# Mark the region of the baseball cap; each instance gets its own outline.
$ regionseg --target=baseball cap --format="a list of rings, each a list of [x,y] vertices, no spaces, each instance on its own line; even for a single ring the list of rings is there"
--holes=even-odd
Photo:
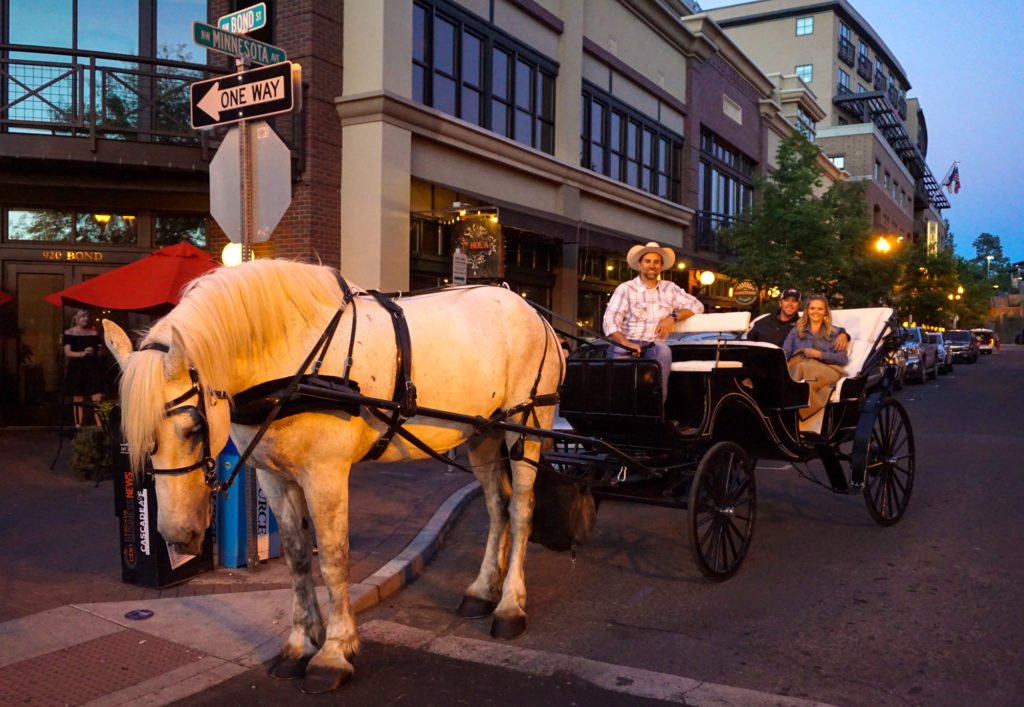
[[[782,294],[780,299],[784,299],[792,297],[799,301],[801,298],[801,294],[798,289],[793,288],[789,288],[784,290]]]

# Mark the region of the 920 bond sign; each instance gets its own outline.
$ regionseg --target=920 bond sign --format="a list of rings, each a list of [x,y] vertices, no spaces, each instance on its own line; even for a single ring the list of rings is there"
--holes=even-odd
[[[200,82],[193,83],[190,88],[192,126],[197,129],[293,111],[295,103],[292,75],[293,63],[286,62]]]

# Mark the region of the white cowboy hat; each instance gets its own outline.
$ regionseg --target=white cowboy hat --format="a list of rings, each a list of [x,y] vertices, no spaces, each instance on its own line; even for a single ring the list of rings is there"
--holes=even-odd
[[[627,253],[627,262],[633,270],[639,270],[639,261],[645,254],[654,253],[661,255],[662,259],[662,268],[666,270],[672,267],[676,259],[674,251],[669,248],[664,248],[655,242],[649,242],[643,246],[639,245],[633,246]]]

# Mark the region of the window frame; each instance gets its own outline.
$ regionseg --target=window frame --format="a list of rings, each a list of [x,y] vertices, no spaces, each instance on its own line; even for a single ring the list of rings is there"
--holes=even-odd
[[[806,36],[814,33],[814,15],[809,16],[797,17],[795,21],[795,36]]]
[[[580,148],[580,166],[677,204],[682,204],[682,152],[684,138],[652,118],[623,103],[594,84],[584,81],[581,93]],[[600,107],[601,114],[595,123],[594,106]],[[594,137],[596,127],[600,134]]]
[[[804,83],[809,85],[813,80],[813,64],[802,64],[794,67],[794,73],[804,81]],[[806,68],[807,79],[803,77],[801,70]]]
[[[484,20],[444,0],[414,0],[412,96],[413,100],[518,142],[550,154],[554,154],[555,84],[558,73],[558,63],[545,56]],[[439,62],[436,32],[438,22],[450,23],[454,28],[450,61]],[[436,90],[438,80],[448,81],[452,87],[452,100],[442,102]],[[466,47],[468,37],[479,46],[479,62],[467,64]],[[467,76],[475,65],[477,76]],[[503,72],[498,57],[503,57],[505,62]]]

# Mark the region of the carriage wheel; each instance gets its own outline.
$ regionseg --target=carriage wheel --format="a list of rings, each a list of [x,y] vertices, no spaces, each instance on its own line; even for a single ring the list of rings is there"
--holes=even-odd
[[[742,446],[732,442],[718,442],[711,447],[699,463],[692,482],[689,498],[689,519],[688,532],[691,550],[698,567],[705,576],[714,581],[722,581],[731,577],[737,572],[747,553],[753,536],[756,513],[756,490],[752,463]]]
[[[910,498],[913,486],[915,471],[915,452],[913,436],[908,414],[903,406],[896,399],[888,398],[882,402],[875,417],[864,455],[854,457],[864,459],[864,497],[868,510],[876,522],[883,526],[893,525],[902,518]]]

